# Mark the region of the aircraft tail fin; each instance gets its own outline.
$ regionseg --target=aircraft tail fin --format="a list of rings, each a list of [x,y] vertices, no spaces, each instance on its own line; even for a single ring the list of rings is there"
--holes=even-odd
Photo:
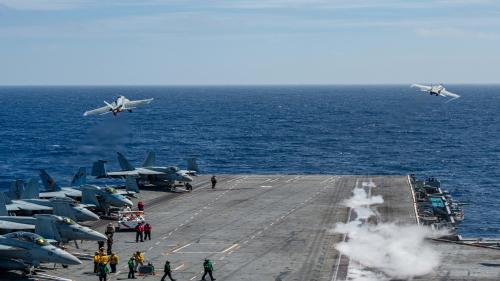
[[[142,167],[151,167],[155,166],[156,159],[155,154],[155,152],[151,151],[149,151],[141,166]]]
[[[92,167],[91,174],[91,175],[96,177],[98,178],[102,178],[107,177],[107,174],[105,166],[106,161],[102,160],[97,160],[99,161],[94,162]]]
[[[60,191],[61,189],[59,185],[57,183],[44,169],[40,169],[39,171],[39,175],[42,182],[42,183],[47,191]]]
[[[197,159],[195,158],[191,158],[187,159],[187,170],[199,172],[199,167],[197,163]]]
[[[100,205],[97,199],[95,191],[93,189],[86,186],[82,187],[82,195],[81,204],[89,204],[94,205],[97,207]]]
[[[21,196],[21,199],[39,199],[40,187],[38,180],[38,179],[33,178],[28,181],[24,190]]]
[[[41,214],[36,214],[35,216],[36,220],[35,225],[35,233],[39,235],[40,235],[46,239],[50,239],[58,241],[59,241],[63,240],[55,224],[54,223],[54,217],[53,215]]]
[[[12,199],[21,199],[23,194],[25,190],[25,185],[23,180],[18,180],[20,179],[13,181],[10,186],[8,196]]]
[[[137,179],[134,177],[130,176],[126,178],[126,191],[131,192],[139,193],[140,192],[139,189],[137,182]]]
[[[123,171],[130,171],[135,170],[135,169],[125,157],[124,155],[119,152],[117,152],[117,155],[120,166]]]
[[[76,174],[74,176],[71,182],[71,186],[82,186],[86,184],[86,174],[87,176],[86,168],[84,167],[80,167]]]
[[[8,216],[8,213],[6,205],[8,200],[5,195],[4,192],[0,192],[0,216]]]
[[[72,204],[73,200],[69,198],[53,198],[49,200],[52,202],[53,209],[53,213],[54,215],[70,217],[69,218],[76,221],[76,217],[75,213],[72,208]]]

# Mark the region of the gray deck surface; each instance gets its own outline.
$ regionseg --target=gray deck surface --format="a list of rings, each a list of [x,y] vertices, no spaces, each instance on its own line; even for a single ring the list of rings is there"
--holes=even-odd
[[[146,259],[154,263],[160,276],[145,278],[151,280],[159,280],[165,259],[171,260],[174,276],[178,280],[201,280],[203,258],[209,258],[214,261],[215,277],[219,280],[345,280],[349,263],[347,258],[339,255],[333,246],[346,238],[330,231],[337,222],[347,222],[349,209],[342,204],[343,200],[351,196],[353,188],[373,181],[376,186],[371,193],[384,195],[385,203],[376,207],[382,220],[406,223],[416,223],[413,202],[407,176],[393,177],[334,176],[235,175],[221,175],[216,190],[211,190],[208,175],[195,178],[194,191],[190,193],[181,192],[177,193],[149,190],[141,191],[139,197],[146,205],[146,218],[153,226],[153,240],[136,244],[134,232],[120,232],[115,235],[114,250],[120,255],[119,273],[111,276],[111,280],[124,280],[127,276],[126,261],[135,250],[144,251]],[[46,270],[47,274],[66,277],[75,280],[99,280],[92,272],[92,261],[86,260],[82,266],[73,266],[67,269]],[[91,254],[97,249],[97,244],[86,242],[79,251]],[[454,246],[448,243],[443,249],[454,255],[458,250],[445,248]],[[107,221],[97,223],[94,227],[103,231]],[[445,265],[435,276],[441,276],[447,270]],[[455,266],[464,275],[461,263]],[[495,273],[498,268],[490,266]]]

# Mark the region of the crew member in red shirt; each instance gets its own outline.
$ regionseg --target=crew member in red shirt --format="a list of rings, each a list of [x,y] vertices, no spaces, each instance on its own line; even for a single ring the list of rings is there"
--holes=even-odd
[[[141,242],[144,242],[144,238],[143,240],[144,234],[144,230],[145,232],[144,226],[141,221],[136,225],[135,229],[136,233],[136,243],[139,242],[139,237]]]
[[[152,226],[148,223],[147,222],[144,226],[144,232],[145,232],[144,236],[144,240],[149,240],[147,239],[151,240],[151,234]]]

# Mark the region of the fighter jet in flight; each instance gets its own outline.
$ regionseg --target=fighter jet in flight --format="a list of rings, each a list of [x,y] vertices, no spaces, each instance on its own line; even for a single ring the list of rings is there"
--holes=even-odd
[[[455,99],[460,98],[460,95],[450,92],[442,85],[441,84],[437,85],[433,85],[429,86],[417,84],[412,84],[411,87],[415,87],[419,88],[422,92],[426,92],[430,94],[431,95],[447,97],[452,97],[451,101],[452,100]]]
[[[66,265],[78,265],[83,263],[79,259],[67,252],[50,244],[41,236],[33,233],[25,232],[15,232],[0,236],[0,269],[7,270],[21,270],[31,272],[33,267],[37,267],[42,263],[54,263]]]
[[[119,95],[114,102],[110,103],[103,101],[107,105],[100,108],[95,109],[87,111],[83,115],[85,116],[98,114],[103,115],[109,113],[113,113],[114,116],[121,112],[126,111],[130,112],[138,106],[151,103],[153,98],[141,100],[134,100],[132,101],[123,96]]]
[[[195,160],[188,161],[188,170],[182,170],[177,167],[173,166],[164,167],[160,166],[155,166],[155,155],[150,153],[146,158],[141,167],[136,168],[126,159],[124,155],[118,152],[117,154],[119,163],[122,170],[121,171],[107,172],[104,165],[105,161],[101,160],[94,162],[92,170],[92,175],[101,178],[105,177],[114,178],[121,178],[134,177],[143,183],[149,183],[155,185],[164,185],[173,186],[177,182],[189,182],[193,181],[191,175],[195,174],[198,169]]]
[[[0,230],[7,231],[21,230],[26,231],[33,231],[47,239],[65,243],[78,240],[95,241],[106,241],[106,236],[96,231],[84,226],[78,224],[69,218],[65,217],[47,214],[37,214],[33,217],[17,216],[7,216],[5,207],[0,212]]]

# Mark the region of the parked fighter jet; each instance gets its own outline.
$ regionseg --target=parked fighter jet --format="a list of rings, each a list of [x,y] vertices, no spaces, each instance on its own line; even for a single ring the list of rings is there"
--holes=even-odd
[[[77,186],[81,186],[86,184],[86,171],[85,167],[81,167],[77,172],[73,178],[71,183],[72,187],[60,187],[54,179],[43,169],[39,169],[39,175],[42,182],[47,192],[40,192],[38,195],[39,198],[65,197],[78,198],[82,198],[82,191],[73,187]]]
[[[42,263],[54,263],[66,265],[78,265],[82,263],[79,259],[67,252],[50,244],[41,236],[33,233],[25,232],[15,232],[0,236],[0,269],[9,270],[16,270],[31,271],[32,268],[38,266]]]
[[[117,191],[114,187],[101,187],[94,185],[86,185],[86,173],[85,168],[80,168],[73,181],[77,180],[79,184],[83,184],[79,189],[69,188],[71,187],[63,188],[58,188],[58,186],[50,176],[42,170],[42,179],[46,186],[51,183],[54,183],[51,185],[61,190],[47,193],[43,192],[39,194],[39,187],[35,184],[30,184],[25,191],[28,195],[23,197],[33,199],[37,198],[37,194],[46,198],[55,198],[67,197],[68,194],[75,195],[80,192],[79,198],[81,198],[80,202],[86,207],[95,207],[105,209],[107,209],[111,206],[117,207],[130,206],[134,204],[128,199],[122,195],[130,195],[136,193],[138,189],[136,181],[127,180],[126,191],[121,190]]]
[[[22,194],[24,189],[24,182],[20,180],[15,180],[11,185],[7,196],[4,192],[0,192],[0,204],[6,205],[6,209],[10,212],[30,214],[34,212],[51,212],[53,209],[44,205],[41,205],[24,201],[22,200],[16,200],[22,198]],[[12,196],[13,200],[10,199]]]
[[[192,176],[196,176],[199,171],[199,168],[195,158],[188,158],[187,161],[187,168],[186,170],[182,170],[174,166],[173,167],[177,170],[179,170],[179,173],[186,175]],[[141,166],[141,167],[146,168],[152,168],[157,167],[156,164],[156,157],[155,152],[151,151],[146,155],[146,156]]]
[[[60,187],[55,181],[45,170],[41,169],[40,172],[40,177],[45,188],[52,191],[46,192],[39,192],[39,186],[37,189],[35,184],[29,187],[34,189],[28,193],[32,194],[37,193],[39,198],[67,197],[82,199],[82,190],[71,187]],[[127,178],[125,186],[125,190],[116,190],[117,186],[112,186],[98,187],[103,190],[107,188],[111,188],[114,194],[127,195],[127,196],[132,195],[139,192],[137,181],[133,178]],[[71,183],[72,186],[77,186],[82,187],[87,184],[86,177],[86,167],[81,167],[75,175]],[[100,194],[96,194],[97,196]],[[110,205],[114,206],[113,204]]]
[[[411,87],[415,87],[419,88],[422,92],[426,92],[432,95],[447,97],[452,97],[452,99],[456,99],[460,97],[461,96],[451,92],[450,92],[445,89],[443,85],[439,84],[440,85],[433,85],[429,86],[417,84],[412,84]]]
[[[120,95],[116,99],[115,101],[111,103],[111,104],[105,101],[106,106],[92,110],[86,111],[83,115],[85,116],[97,114],[104,115],[102,114],[112,113],[115,117],[119,113],[125,111],[132,112],[132,109],[136,108],[137,106],[151,103],[153,98],[141,100],[136,100],[132,101]]]
[[[87,185],[82,187],[82,198],[81,203],[88,206],[89,204],[102,209],[107,210],[111,207],[118,207],[133,206],[133,203],[123,195],[117,193],[116,189],[109,187],[101,187],[94,185]]]
[[[98,241],[106,241],[106,236],[96,231],[84,226],[78,224],[69,218],[60,216],[45,214],[38,214],[33,217],[15,216],[7,216],[5,208],[0,211],[0,230],[8,231],[19,230],[33,231],[37,234],[42,236],[47,239],[65,243],[75,240]]]
[[[155,158],[154,154],[148,154],[148,155],[143,163],[142,167],[136,168],[130,164],[130,163],[124,156],[124,155],[118,152],[118,160],[122,171],[111,172],[107,172],[104,165],[107,161],[99,160],[93,164],[92,175],[100,178],[104,177],[117,178],[135,177],[144,183],[145,181],[155,185],[167,185],[171,186],[176,182],[190,182],[193,180],[189,173],[192,173],[195,169],[197,170],[196,162],[192,160],[188,163],[189,165],[188,170],[181,170],[177,167],[173,166],[168,167],[154,166]]]
[[[65,216],[77,221],[95,221],[99,219],[97,215],[90,211],[80,206],[73,200],[69,198],[36,199],[19,198],[19,200],[12,200],[2,192],[0,192],[0,205],[5,205],[8,212],[18,214],[32,214],[35,212],[40,212],[51,213],[55,215]]]

